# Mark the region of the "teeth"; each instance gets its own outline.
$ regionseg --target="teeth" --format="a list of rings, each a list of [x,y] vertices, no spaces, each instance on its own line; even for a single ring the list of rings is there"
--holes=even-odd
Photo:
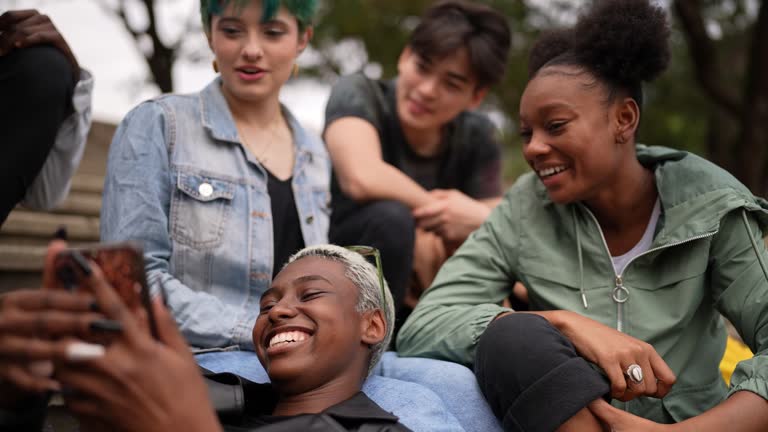
[[[272,347],[282,343],[289,343],[300,342],[306,340],[309,336],[308,334],[302,331],[290,331],[279,333],[272,337],[268,344],[269,347]]]
[[[541,177],[547,177],[556,174],[565,170],[566,170],[566,166],[559,166],[555,167],[552,167],[543,169],[538,172]]]

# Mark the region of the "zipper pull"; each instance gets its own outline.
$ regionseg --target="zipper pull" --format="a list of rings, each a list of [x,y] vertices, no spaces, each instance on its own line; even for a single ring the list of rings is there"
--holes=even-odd
[[[628,299],[629,295],[629,291],[623,285],[623,281],[621,276],[617,275],[615,279],[615,287],[612,292],[612,298],[616,303],[621,304],[625,303]]]

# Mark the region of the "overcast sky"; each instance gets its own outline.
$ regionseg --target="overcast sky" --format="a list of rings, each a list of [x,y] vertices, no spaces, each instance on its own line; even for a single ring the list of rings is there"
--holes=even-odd
[[[94,117],[99,120],[118,123],[129,110],[140,102],[158,94],[150,86],[142,85],[141,80],[147,73],[147,67],[131,38],[118,20],[103,10],[99,3],[105,0],[0,0],[0,14],[6,10],[35,8],[49,15],[72,49],[81,66],[91,71],[96,79],[93,100]],[[304,125],[317,131],[321,130],[329,88],[314,82],[299,80],[284,87],[280,97]],[[215,75],[208,61],[198,64],[178,61],[174,73],[176,92],[192,92],[201,90]],[[165,16],[188,16],[199,5],[199,0],[167,0]],[[165,19],[164,24],[171,31],[179,31],[179,19]]]

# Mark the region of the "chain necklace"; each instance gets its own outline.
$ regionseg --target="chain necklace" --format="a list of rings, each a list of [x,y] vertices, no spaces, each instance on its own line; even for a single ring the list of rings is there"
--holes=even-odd
[[[255,150],[246,139],[242,128],[236,123],[236,127],[240,136],[240,139],[245,146],[253,155],[259,163],[263,166],[267,163],[269,159],[266,156],[271,148],[273,143],[277,139],[277,134],[275,130],[277,126],[277,122],[274,122],[272,126],[269,129],[271,138],[267,143],[263,150],[258,154],[252,150]]]

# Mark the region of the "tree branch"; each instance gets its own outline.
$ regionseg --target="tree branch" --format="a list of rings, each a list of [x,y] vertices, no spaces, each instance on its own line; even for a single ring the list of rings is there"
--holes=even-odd
[[[707,32],[701,12],[702,5],[699,0],[674,0],[674,8],[683,28],[685,36],[694,65],[697,78],[704,91],[708,93],[714,102],[723,108],[727,113],[736,118],[741,117],[741,105],[737,96],[727,90],[727,86],[722,86],[723,82],[718,71],[718,65],[715,47]]]
[[[142,33],[138,31],[131,27],[128,21],[127,17],[125,13],[125,0],[119,0],[118,2],[117,9],[113,9],[107,6],[103,1],[99,2],[99,5],[108,13],[116,15],[120,20],[126,30],[134,39],[138,41]]]

